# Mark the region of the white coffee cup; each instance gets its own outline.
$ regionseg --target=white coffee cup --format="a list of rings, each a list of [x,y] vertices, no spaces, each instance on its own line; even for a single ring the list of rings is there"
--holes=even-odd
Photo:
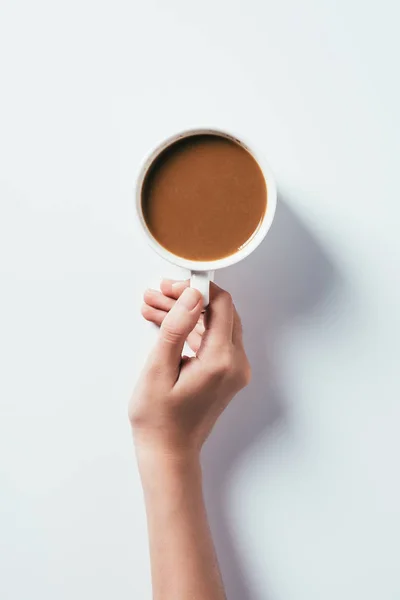
[[[271,226],[275,214],[277,198],[277,190],[275,180],[270,168],[260,152],[255,149],[253,145],[248,144],[243,138],[215,128],[200,128],[189,130],[173,135],[161,143],[148,155],[140,169],[136,184],[136,210],[143,231],[148,242],[154,251],[170,262],[180,267],[190,270],[191,274],[191,286],[199,290],[203,296],[205,307],[209,304],[209,285],[215,270],[230,266],[247,257],[263,240]],[[147,174],[154,161],[165,149],[181,139],[198,134],[213,134],[229,139],[246,149],[256,161],[261,169],[265,179],[267,190],[267,206],[264,218],[252,236],[240,250],[226,257],[210,261],[194,261],[175,255],[162,246],[153,236],[147,226],[142,209],[142,197],[143,185]]]

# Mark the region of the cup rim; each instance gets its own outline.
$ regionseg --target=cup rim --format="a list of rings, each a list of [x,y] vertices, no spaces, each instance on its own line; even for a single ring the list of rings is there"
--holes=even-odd
[[[277,190],[275,178],[269,165],[263,156],[253,144],[249,144],[242,135],[236,135],[215,127],[199,127],[184,130],[168,137],[161,142],[146,156],[139,169],[135,187],[136,212],[140,223],[142,232],[152,249],[159,255],[174,265],[193,271],[212,271],[232,265],[242,260],[254,251],[262,242],[271,226],[275,215],[277,199]],[[210,261],[198,261],[181,257],[164,248],[154,237],[148,227],[143,215],[142,204],[142,190],[144,181],[148,171],[156,158],[167,148],[179,140],[188,137],[201,134],[217,135],[229,139],[243,147],[255,159],[261,170],[265,180],[267,189],[267,206],[265,214],[259,226],[252,236],[241,249],[234,253],[225,257]]]

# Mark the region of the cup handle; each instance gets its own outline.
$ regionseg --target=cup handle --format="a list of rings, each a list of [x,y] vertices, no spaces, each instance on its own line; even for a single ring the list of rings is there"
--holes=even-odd
[[[190,287],[194,288],[200,291],[203,297],[203,308],[207,307],[209,303],[209,295],[210,281],[213,281],[214,277],[214,271],[192,271],[190,281]]]

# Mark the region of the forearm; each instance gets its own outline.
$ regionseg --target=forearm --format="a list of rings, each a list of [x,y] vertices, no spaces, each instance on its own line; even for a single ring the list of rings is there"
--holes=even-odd
[[[225,595],[206,514],[203,496],[201,467],[198,459],[176,461],[163,459],[151,460],[138,460],[143,484],[148,524],[154,600],[225,600]]]

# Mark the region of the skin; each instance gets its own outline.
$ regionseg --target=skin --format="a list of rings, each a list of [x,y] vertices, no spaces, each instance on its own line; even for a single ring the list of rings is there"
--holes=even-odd
[[[229,293],[211,283],[209,306],[203,316],[201,295],[186,282],[162,281],[161,291],[146,290],[142,312],[144,318],[160,327],[157,343],[144,368],[129,405],[129,414],[143,488],[147,514],[154,600],[222,600],[226,598],[209,527],[203,497],[200,452],[217,419],[238,391],[248,384],[250,377],[250,367],[243,347],[241,323]],[[195,357],[182,356],[185,340],[195,353]]]

